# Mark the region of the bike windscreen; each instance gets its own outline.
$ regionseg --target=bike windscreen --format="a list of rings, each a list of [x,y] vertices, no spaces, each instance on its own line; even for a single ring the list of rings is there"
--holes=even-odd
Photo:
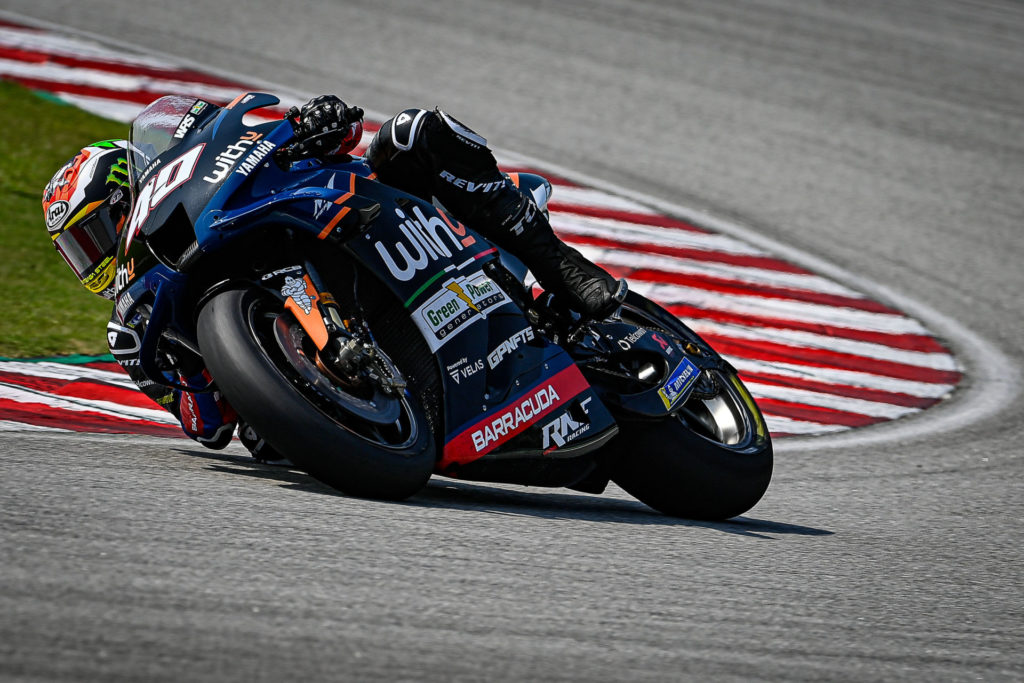
[[[170,95],[157,99],[140,112],[133,122],[129,134],[129,170],[132,187],[136,188],[141,175],[158,155],[180,143],[187,127],[185,117],[190,115],[194,120],[199,114],[215,108],[209,104],[192,96]]]

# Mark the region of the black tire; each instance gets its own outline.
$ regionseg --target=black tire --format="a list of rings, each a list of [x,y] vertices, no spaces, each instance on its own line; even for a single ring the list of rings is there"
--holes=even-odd
[[[703,340],[678,319],[657,304],[631,291],[622,310],[622,320],[650,329],[660,330],[696,346],[703,357],[717,359],[717,369],[709,369],[720,392],[709,398],[693,396],[674,414],[661,420],[644,420],[621,413],[615,415],[621,430],[615,440],[607,446],[612,480],[632,495],[651,507],[665,514],[693,519],[720,520],[743,514],[760,500],[769,486],[773,467],[773,454],[770,436],[761,412],[734,370]]]
[[[772,445],[762,415],[735,374],[723,372],[719,376],[723,391],[716,408],[728,410],[733,421],[726,437],[714,424],[714,417],[702,410],[700,400],[691,399],[676,413],[660,421],[619,419],[620,432],[608,448],[612,454],[611,477],[614,482],[642,502],[665,514],[693,519],[720,520],[737,516],[752,508],[763,496],[770,483],[773,465]]]
[[[274,316],[282,317],[280,304],[256,290],[227,290],[212,297],[201,310],[198,321],[198,340],[202,354],[216,383],[238,412],[271,446],[318,479],[346,493],[357,496],[397,500],[406,498],[423,489],[433,469],[437,449],[432,424],[427,420],[419,397],[409,390],[399,402],[400,418],[393,427],[366,426],[336,408],[329,397],[306,382],[276,346],[268,327],[275,325]]]

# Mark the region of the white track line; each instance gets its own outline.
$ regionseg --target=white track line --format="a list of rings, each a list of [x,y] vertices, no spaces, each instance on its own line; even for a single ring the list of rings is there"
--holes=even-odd
[[[715,277],[745,285],[760,285],[847,297],[854,299],[868,299],[864,294],[822,277],[811,274],[801,274],[755,267],[734,265],[713,261],[704,261],[657,254],[591,246],[574,242],[571,236],[566,236],[566,241],[593,260],[612,266],[635,269],[650,269],[670,273]]]
[[[640,280],[630,288],[666,305],[683,304],[705,309],[723,311],[742,315],[765,316],[778,319],[894,334],[930,335],[927,329],[914,319],[901,315],[887,314],[785,299],[775,299],[751,295],[727,294],[674,284],[663,284]]]
[[[164,424],[177,425],[178,421],[173,414],[158,408],[151,409],[134,407],[112,402],[93,399],[81,399],[71,396],[59,396],[36,390],[0,383],[0,398],[5,398],[21,403],[34,403],[47,405],[54,408],[79,412],[92,412],[129,420],[145,420]]]
[[[764,374],[802,379],[832,384],[904,394],[914,397],[932,399],[941,398],[952,392],[955,387],[949,384],[933,383],[901,379],[857,371],[801,365],[797,364],[732,357],[730,361],[740,372]]]
[[[863,357],[869,359],[882,360],[912,366],[940,370],[955,371],[959,369],[954,358],[947,354],[899,349],[883,345],[803,331],[766,327],[752,327],[711,322],[704,320],[689,320],[689,326],[700,334],[713,334],[732,338],[759,341],[767,341],[804,348],[826,350]]]
[[[0,361],[0,371],[29,376],[44,377],[71,380],[82,378],[94,380],[126,388],[137,389],[136,385],[122,372],[107,371],[76,364],[69,364],[54,362],[34,362]]]

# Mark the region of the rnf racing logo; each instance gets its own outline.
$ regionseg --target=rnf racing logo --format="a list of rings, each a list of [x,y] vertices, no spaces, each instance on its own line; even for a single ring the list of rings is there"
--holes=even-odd
[[[542,430],[543,438],[542,447],[545,451],[553,447],[558,448],[563,446],[567,443],[574,440],[590,430],[591,425],[588,419],[576,420],[569,409],[567,410],[553,420],[543,425]],[[588,397],[579,403],[579,407],[584,416],[590,413],[587,406],[593,398]]]

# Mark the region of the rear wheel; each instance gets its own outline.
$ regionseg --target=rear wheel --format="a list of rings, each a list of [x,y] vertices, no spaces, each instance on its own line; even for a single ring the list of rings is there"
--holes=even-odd
[[[734,374],[715,371],[720,393],[705,398],[691,397],[677,413],[657,421],[619,419],[620,432],[609,446],[615,454],[611,467],[612,480],[637,499],[665,514],[696,519],[726,519],[746,512],[760,500],[769,485],[773,466],[772,446],[763,418],[745,388]]]
[[[711,363],[704,362],[700,380],[683,405],[673,414],[659,420],[646,420],[621,414],[616,416],[621,431],[608,447],[611,452],[611,478],[626,491],[651,507],[666,514],[696,519],[726,519],[744,513],[757,503],[768,488],[773,468],[773,452],[769,433],[761,412],[734,370],[721,360]],[[622,320],[649,329],[661,331],[681,342],[694,359],[718,356],[702,339],[673,316],[652,302],[631,292],[622,311]]]
[[[388,392],[373,382],[347,386],[312,359],[304,332],[282,308],[280,302],[256,290],[230,290],[215,295],[200,311],[198,326],[199,347],[215,381],[241,416],[275,449],[325,483],[352,495],[390,499],[405,499],[424,487],[433,469],[436,452],[432,421],[428,420],[416,391]]]

